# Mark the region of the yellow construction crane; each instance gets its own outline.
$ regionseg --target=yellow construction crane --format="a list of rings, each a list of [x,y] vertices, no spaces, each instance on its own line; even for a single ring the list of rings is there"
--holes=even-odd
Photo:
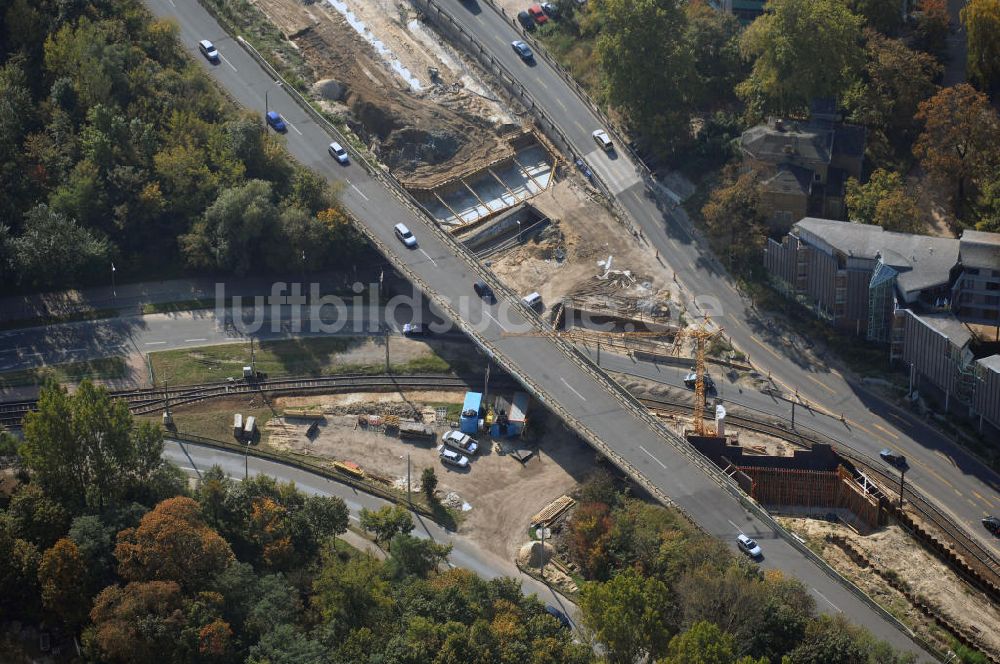
[[[715,431],[705,426],[704,417],[706,387],[705,382],[705,361],[706,345],[709,340],[721,333],[722,329],[710,331],[703,327],[693,330],[686,329],[678,330],[675,340],[675,348],[679,348],[680,341],[685,337],[696,339],[695,396],[695,401],[693,417],[693,430],[695,434],[700,436],[709,435],[714,435]],[[711,321],[706,314],[702,323],[706,325]]]

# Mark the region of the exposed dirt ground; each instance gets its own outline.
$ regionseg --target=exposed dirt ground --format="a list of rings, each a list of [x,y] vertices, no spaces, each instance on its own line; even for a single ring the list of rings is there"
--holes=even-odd
[[[868,536],[861,536],[843,525],[811,519],[779,517],[779,521],[805,537],[811,544],[820,546],[825,560],[857,584],[878,602],[898,615],[903,612],[906,621],[922,635],[931,637],[945,648],[950,648],[950,642],[944,632],[907,601],[904,596],[871,570],[862,569],[839,547],[823,540],[828,533],[847,537],[880,571],[894,574],[929,605],[952,622],[979,633],[978,647],[995,657],[1000,656],[1000,634],[995,627],[1000,624],[1000,608],[962,582],[952,571],[894,524]]]
[[[528,536],[526,531],[530,517],[554,499],[569,491],[593,468],[595,455],[557,420],[534,405],[529,417],[543,418],[542,427],[535,421],[531,429],[543,432],[525,443],[538,445],[539,451],[523,465],[511,456],[493,451],[487,437],[479,436],[482,446],[479,454],[472,457],[469,470],[459,470],[440,463],[435,445],[409,443],[377,431],[357,427],[357,412],[409,415],[418,412],[426,413],[424,420],[439,436],[450,429],[448,423],[432,422],[434,406],[462,403],[464,392],[408,393],[403,394],[362,394],[281,398],[275,401],[275,410],[296,406],[319,406],[329,412],[312,442],[305,435],[308,424],[305,420],[274,418],[267,425],[272,429],[268,444],[290,451],[320,457],[355,462],[371,474],[405,486],[408,453],[411,461],[411,486],[416,491],[416,480],[424,467],[433,467],[439,476],[439,496],[454,492],[471,507],[461,524],[461,532],[507,560],[512,560]],[[281,429],[282,435],[276,435],[274,429]]]
[[[553,305],[579,284],[605,271],[597,263],[612,257],[612,269],[629,270],[635,275],[663,275],[666,271],[653,254],[635,240],[604,206],[592,200],[589,193],[573,178],[561,177],[544,192],[532,199],[531,203],[552,221],[552,226],[524,244],[491,258],[491,268],[506,285],[519,293],[540,292],[546,307]],[[675,285],[655,277],[651,281],[654,289],[666,289],[675,297]],[[556,253],[559,248],[565,251],[565,259],[557,260]]]
[[[299,49],[314,72],[318,89],[325,90],[332,111],[342,114],[355,131],[406,184],[426,185],[471,169],[509,149],[497,136],[498,128],[518,121],[497,101],[461,58],[418,21],[415,11],[408,4],[386,0],[348,1],[348,7],[421,83],[423,90],[413,91],[335,9],[322,0],[307,6],[299,0],[256,0],[259,7]],[[429,67],[438,69],[437,83],[431,82]]]

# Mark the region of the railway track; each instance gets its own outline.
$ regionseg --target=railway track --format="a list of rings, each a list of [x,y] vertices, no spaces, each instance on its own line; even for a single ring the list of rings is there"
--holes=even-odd
[[[775,437],[802,448],[809,449],[815,444],[831,445],[841,457],[850,460],[857,470],[878,482],[894,496],[899,494],[891,490],[899,485],[899,477],[890,473],[876,461],[863,455],[831,438],[815,432],[809,433],[789,429],[763,420],[735,415],[730,409],[726,417],[728,423],[748,430]],[[918,492],[909,485],[904,487],[904,497],[911,507],[926,521],[933,524],[945,534],[957,553],[983,578],[1000,588],[1000,561]],[[689,415],[691,404],[660,399],[641,398],[641,402],[652,410],[677,415]]]
[[[402,389],[462,389],[470,387],[467,380],[453,376],[437,375],[343,375],[311,378],[281,378],[252,382],[239,381],[231,382],[226,381],[161,389],[146,389],[111,392],[111,397],[125,400],[133,414],[146,414],[164,409],[167,399],[171,406],[190,404],[210,399],[252,393],[287,394],[295,393],[373,390],[379,391]],[[0,403],[0,425],[9,428],[18,428],[26,414],[36,408],[37,401],[30,401]],[[508,387],[509,381],[496,378],[491,382],[498,387]]]

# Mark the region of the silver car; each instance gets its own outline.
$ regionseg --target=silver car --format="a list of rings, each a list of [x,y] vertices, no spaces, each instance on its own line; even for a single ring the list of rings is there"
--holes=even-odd
[[[737,542],[739,549],[749,556],[754,559],[759,559],[763,557],[761,548],[753,539],[742,533],[737,536]]]
[[[443,442],[447,445],[470,454],[476,454],[478,450],[478,442],[466,434],[458,431],[448,431],[443,436]]]
[[[440,445],[438,448],[441,460],[443,463],[461,468],[467,468],[469,464],[469,459],[465,456],[451,449],[444,445]]]

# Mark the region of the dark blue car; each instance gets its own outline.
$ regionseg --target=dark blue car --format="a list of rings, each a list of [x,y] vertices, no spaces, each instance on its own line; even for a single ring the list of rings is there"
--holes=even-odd
[[[272,127],[275,131],[284,133],[287,129],[287,127],[280,114],[274,111],[270,111],[266,113],[266,121],[268,125]]]

